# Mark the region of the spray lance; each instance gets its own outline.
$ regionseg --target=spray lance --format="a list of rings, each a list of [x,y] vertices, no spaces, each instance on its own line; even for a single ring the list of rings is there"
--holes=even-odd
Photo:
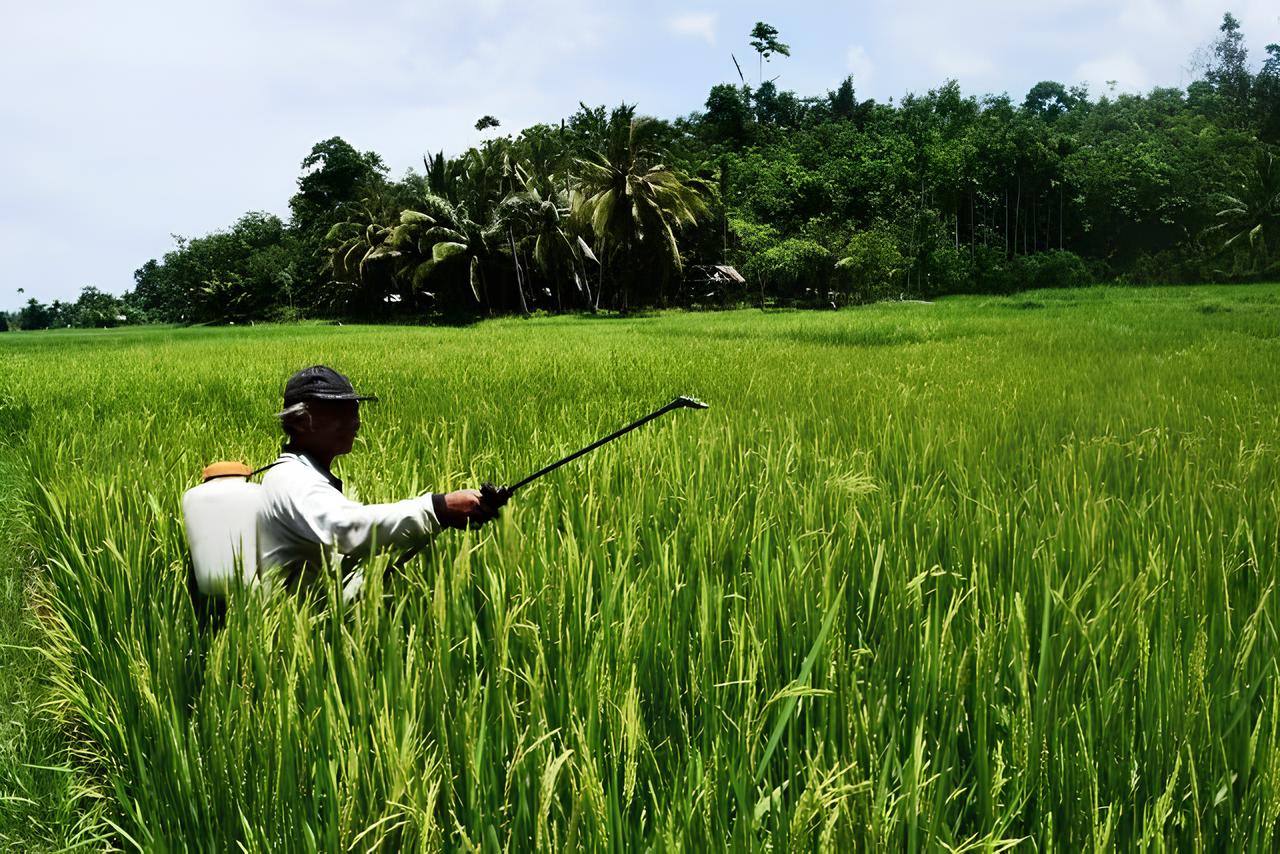
[[[484,483],[480,489],[482,501],[495,510],[506,504],[516,491],[526,486],[535,480],[559,468],[671,411],[682,408],[699,409],[706,409],[709,405],[697,399],[680,395],[664,406],[575,452],[542,468],[510,486],[496,486],[490,483]],[[419,553],[422,547],[415,547],[403,555],[397,562],[396,566],[402,566]]]

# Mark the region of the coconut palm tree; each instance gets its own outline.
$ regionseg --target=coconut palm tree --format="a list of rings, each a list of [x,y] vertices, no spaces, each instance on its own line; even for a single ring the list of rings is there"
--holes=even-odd
[[[511,249],[517,271],[521,270],[520,255],[531,256],[537,271],[554,286],[557,308],[564,309],[564,296],[560,285],[566,280],[572,282],[579,304],[594,307],[585,263],[588,259],[595,260],[588,247],[571,227],[569,196],[556,191],[551,181],[526,180],[524,191],[509,195],[499,208],[499,218],[506,226],[509,236],[519,233],[523,236],[517,241],[512,236]]]
[[[331,249],[326,268],[333,274],[336,280],[352,283],[362,282],[367,277],[369,265],[398,258],[400,253],[391,248],[387,241],[391,235],[392,229],[379,223],[376,216],[363,206],[353,219],[336,223],[330,229],[324,238]]]
[[[418,210],[404,210],[389,239],[390,247],[406,256],[403,272],[417,290],[435,282],[445,286],[465,280],[474,299],[489,312],[501,307],[500,293],[491,293],[489,281],[501,261],[499,249],[503,235],[500,223],[483,225],[470,219],[465,205],[455,205],[438,196],[426,193],[420,201]]]
[[[499,137],[485,142],[478,148],[469,149],[459,160],[458,195],[457,203],[464,204],[477,222],[487,222],[495,216],[497,207],[510,193],[521,191],[528,174],[520,165],[509,139]]]
[[[365,291],[366,302],[380,303],[395,283],[403,256],[391,243],[393,228],[382,224],[367,199],[360,207],[356,208],[351,219],[336,223],[326,232],[325,243],[331,248],[325,267],[337,289],[333,296],[335,301],[351,303],[361,289]]]
[[[443,151],[431,156],[424,156],[423,161],[425,170],[424,177],[426,191],[445,199],[453,204],[459,203],[459,187],[462,181],[463,171],[463,160],[446,158]]]
[[[1258,152],[1252,169],[1243,175],[1234,193],[1224,193],[1219,197],[1222,207],[1217,213],[1218,224],[1210,230],[1226,237],[1221,247],[1225,251],[1242,251],[1246,253],[1248,266],[1246,274],[1263,275],[1273,272],[1280,267],[1280,158],[1271,150],[1264,148]]]
[[[596,251],[616,279],[615,303],[624,312],[629,306],[632,288],[643,275],[655,279],[658,301],[663,301],[662,285],[671,275],[683,272],[677,237],[679,231],[710,215],[710,201],[715,192],[707,181],[690,177],[663,164],[658,154],[646,145],[651,128],[650,120],[634,117],[634,106],[622,105],[611,113],[608,149],[577,161],[579,171],[573,209],[584,230],[592,234]]]

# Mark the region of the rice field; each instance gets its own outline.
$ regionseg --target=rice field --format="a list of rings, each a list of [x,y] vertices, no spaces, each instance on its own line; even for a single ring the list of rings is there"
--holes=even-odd
[[[30,733],[27,747],[0,750],[0,832],[7,845],[161,850],[274,851],[551,850],[1274,850],[1280,842],[1280,682],[1277,678],[1277,560],[1280,532],[1280,285],[1071,290],[808,313],[739,312],[489,321],[466,329],[310,326],[0,335],[0,482],[6,485],[6,634],[0,732]],[[271,461],[281,441],[274,417],[289,373],[328,362],[383,398],[365,409],[356,449],[335,466],[353,496],[375,502],[487,481],[511,482],[683,393],[708,401],[709,411],[673,413],[530,486],[484,531],[446,533],[403,570],[373,572],[363,601],[236,595],[223,631],[202,631],[188,599],[179,498],[211,460]]]

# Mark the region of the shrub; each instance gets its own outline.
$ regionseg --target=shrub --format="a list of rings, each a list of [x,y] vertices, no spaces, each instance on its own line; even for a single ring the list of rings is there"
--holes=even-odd
[[[1085,286],[1093,282],[1087,268],[1081,258],[1072,252],[1063,250],[1052,250],[1022,257],[1020,263],[1024,287],[1043,288],[1065,288]]]
[[[960,250],[949,245],[933,249],[928,253],[923,285],[920,289],[921,296],[975,292],[974,264],[968,249]]]
[[[1216,252],[1200,238],[1190,241],[1185,245],[1153,253],[1139,253],[1118,278],[1124,284],[1146,285],[1169,284],[1185,284],[1208,281],[1226,281],[1248,277],[1249,266],[1246,259],[1237,254]]]
[[[830,252],[814,241],[800,238],[788,238],[750,258],[748,269],[749,275],[761,283],[762,289],[781,299],[802,299],[808,296],[823,297],[827,293],[834,267]]]
[[[899,289],[899,278],[908,265],[894,235],[882,226],[877,225],[855,233],[847,244],[844,257],[835,264],[834,286],[841,297],[850,302],[869,302],[885,298],[897,293]]]
[[[1009,293],[1018,289],[1017,269],[1003,251],[987,246],[974,247],[973,256],[973,293]]]

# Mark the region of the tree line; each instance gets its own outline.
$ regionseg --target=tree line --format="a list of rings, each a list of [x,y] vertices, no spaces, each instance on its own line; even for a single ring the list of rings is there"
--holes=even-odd
[[[823,96],[801,97],[764,79],[764,63],[791,55],[770,25],[757,23],[749,43],[759,55],[758,81],[712,86],[702,111],[670,121],[643,116],[631,105],[581,108],[565,120],[494,137],[456,157],[427,155],[418,169],[393,180],[382,158],[335,137],[316,144],[303,162],[288,220],[252,211],[221,232],[177,240],[175,249],[137,269],[134,288],[120,299],[88,288],[76,304],[44,306],[33,300],[6,325],[24,328],[145,322],[216,323],[320,317],[401,320],[534,312],[741,304],[836,305],[882,299],[1115,281],[1134,284],[1256,280],[1280,273],[1280,46],[1272,44],[1256,72],[1249,62],[1239,22],[1227,13],[1195,83],[1136,95],[1090,92],[1051,81],[1037,83],[1019,103],[1007,95],[964,96],[956,80],[893,104],[858,99],[851,76]],[[500,128],[499,119],[485,115],[477,130]]]

